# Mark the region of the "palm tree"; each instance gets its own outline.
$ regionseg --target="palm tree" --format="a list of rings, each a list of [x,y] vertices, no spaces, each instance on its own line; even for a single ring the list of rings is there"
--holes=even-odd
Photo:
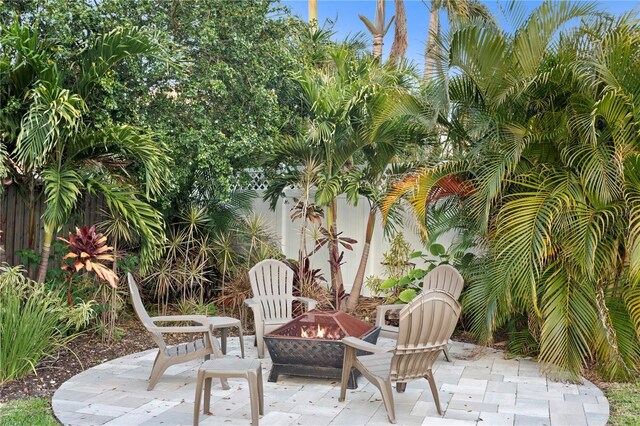
[[[375,23],[372,23],[369,19],[362,15],[359,15],[359,17],[373,36],[373,55],[375,59],[381,60],[383,47],[383,38],[387,33],[395,17],[392,17],[389,22],[385,25],[385,0],[377,0],[376,11],[374,19]]]
[[[360,262],[346,304],[348,310],[356,309],[364,281],[366,268],[369,257],[369,253],[378,214],[392,177],[404,169],[401,160],[406,157],[408,149],[415,149],[419,142],[428,137],[421,127],[418,132],[406,116],[395,116],[398,101],[408,95],[408,87],[401,85],[385,88],[377,92],[368,102],[366,118],[358,124],[357,136],[363,140],[360,165],[351,169],[345,176],[345,191],[350,202],[356,206],[360,198],[365,198],[369,204],[369,210]],[[396,211],[390,211],[385,222],[385,231],[390,231],[399,217]],[[400,69],[401,73],[407,71]]]
[[[477,18],[492,22],[493,18],[488,8],[477,0],[430,0],[429,30],[427,40],[425,46],[425,52],[424,79],[427,80],[433,77],[440,52],[440,47],[437,40],[441,37],[440,10],[445,10],[448,18],[449,22],[462,21]],[[422,1],[426,4],[425,0]]]
[[[51,244],[55,235],[69,219],[81,197],[87,194],[103,197],[108,209],[136,228],[142,242],[141,253],[144,259],[154,258],[163,239],[163,221],[161,215],[145,201],[161,193],[168,173],[166,152],[148,131],[125,124],[109,122],[97,123],[90,113],[93,89],[121,60],[152,56],[167,58],[154,33],[138,28],[119,28],[94,38],[78,55],[76,63],[59,66],[53,53],[56,49],[35,30],[15,23],[2,36],[2,50],[10,65],[2,68],[2,80],[8,83],[3,89],[8,96],[24,99],[24,103],[13,116],[5,116],[2,124],[8,137],[4,142],[11,174],[15,180],[36,194],[45,196],[44,227],[44,238],[37,278],[38,282],[43,282],[46,274]]]
[[[375,138],[363,138],[359,133],[359,127],[367,115],[368,101],[375,97],[378,91],[407,86],[404,72],[379,66],[377,60],[367,57],[361,58],[347,46],[341,45],[331,49],[329,65],[321,69],[309,69],[297,76],[304,102],[309,109],[310,116],[303,132],[298,138],[283,140],[275,150],[271,163],[275,166],[285,166],[286,171],[271,180],[265,196],[274,205],[288,185],[300,186],[300,175],[306,176],[304,182],[312,182],[315,187],[314,204],[326,208],[325,218],[329,250],[332,286],[336,295],[336,307],[341,305],[340,296],[344,291],[340,264],[341,260],[340,245],[348,247],[348,242],[342,239],[338,230],[336,197],[345,191],[344,185],[345,175],[357,165],[363,154],[363,148],[375,142]],[[307,176],[307,169],[312,170],[312,176]]]
[[[388,60],[391,64],[395,64],[400,60],[404,58],[408,45],[407,18],[404,4],[404,0],[394,0],[395,8],[395,25],[394,38]]]
[[[577,377],[588,359],[595,359],[602,374],[610,378],[628,378],[637,373],[640,357],[640,292],[636,291],[640,276],[640,145],[638,122],[640,59],[635,53],[640,46],[640,24],[627,16],[615,21],[605,16],[559,36],[557,31],[571,19],[594,15],[594,4],[548,2],[538,7],[512,35],[491,26],[475,23],[457,28],[451,36],[448,54],[453,75],[449,92],[452,105],[465,117],[459,124],[471,147],[461,159],[449,158],[434,167],[425,168],[397,188],[388,202],[401,195],[407,196],[423,219],[428,213],[427,200],[440,177],[455,174],[471,180],[475,189],[469,200],[480,234],[488,243],[485,263],[468,287],[463,302],[473,331],[487,341],[507,320],[521,316],[531,325],[523,331],[539,346],[539,360]]]

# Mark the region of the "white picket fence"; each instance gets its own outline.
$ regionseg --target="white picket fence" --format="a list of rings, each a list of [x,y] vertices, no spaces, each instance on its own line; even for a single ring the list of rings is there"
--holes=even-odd
[[[300,231],[302,224],[301,219],[293,222],[290,217],[290,210],[294,203],[293,199],[301,196],[300,192],[292,188],[285,191],[286,196],[280,199],[274,211],[270,209],[267,202],[262,201],[262,185],[258,184],[252,187],[259,193],[254,202],[254,212],[262,217],[268,223],[272,225],[273,229],[279,240],[283,253],[289,258],[297,259],[300,240]],[[344,195],[338,197],[338,213],[337,218],[338,232],[343,232],[342,236],[353,238],[357,241],[352,252],[345,249],[344,262],[342,269],[345,284],[345,290],[349,293],[358,268],[364,242],[369,209],[368,203],[364,198],[355,206],[349,204]],[[377,275],[384,278],[383,255],[390,247],[390,243],[384,237],[382,222],[378,215],[374,232],[365,276]],[[396,228],[404,234],[405,238],[411,245],[413,250],[424,250],[423,245],[419,237],[414,218],[408,213],[404,217],[403,224]],[[327,248],[325,247],[311,257],[312,268],[321,268],[326,279],[330,279]],[[443,241],[438,241],[446,246],[450,243],[450,238],[445,237]],[[363,295],[369,295],[368,290],[363,287]],[[311,248],[311,238],[309,243]]]

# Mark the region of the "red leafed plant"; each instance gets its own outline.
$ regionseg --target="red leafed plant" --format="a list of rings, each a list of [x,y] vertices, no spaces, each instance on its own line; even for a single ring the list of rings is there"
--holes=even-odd
[[[113,270],[106,266],[103,262],[114,262],[113,248],[106,245],[106,238],[103,234],[95,232],[95,225],[88,228],[85,226],[80,229],[77,227],[75,235],[70,232],[68,240],[58,238],[69,246],[70,252],[62,259],[73,259],[73,263],[62,266],[62,269],[69,271],[72,275],[84,269],[89,272],[93,272],[101,279],[108,282],[111,287],[117,288],[118,277]],[[73,304],[71,296],[71,278],[67,293],[70,306]]]

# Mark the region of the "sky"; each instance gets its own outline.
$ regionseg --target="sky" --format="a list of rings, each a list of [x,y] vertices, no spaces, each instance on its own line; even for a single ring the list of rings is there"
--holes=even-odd
[[[321,25],[328,19],[335,23],[334,28],[338,41],[358,32],[369,34],[358,15],[364,15],[373,23],[376,5],[376,0],[318,0],[318,19]],[[426,38],[428,32],[429,10],[425,4],[431,2],[419,0],[405,0],[409,43],[406,57],[421,67],[424,59],[424,50]],[[639,7],[640,1],[605,0],[598,2],[603,10],[615,15],[619,15]],[[282,3],[290,8],[294,14],[300,16],[305,22],[308,18],[308,0],[284,0]],[[504,28],[508,29],[508,25],[501,11],[506,5],[507,1],[483,1]],[[392,44],[394,27],[392,26],[384,39],[384,47],[383,54],[385,59]],[[394,14],[393,0],[386,0],[386,16],[387,22]],[[525,8],[529,11],[540,5],[543,1],[522,1]],[[443,31],[446,31],[446,20],[442,15],[441,20]]]

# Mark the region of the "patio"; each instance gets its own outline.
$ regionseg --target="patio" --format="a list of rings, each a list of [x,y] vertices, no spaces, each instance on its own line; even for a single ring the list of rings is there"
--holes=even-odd
[[[448,364],[442,356],[434,368],[445,416],[438,416],[426,380],[409,382],[405,394],[394,393],[398,423],[402,425],[589,425],[606,425],[610,406],[599,388],[587,381],[579,385],[552,382],[539,373],[537,362],[527,359],[505,360],[501,351],[455,342],[449,348],[454,361]],[[197,361],[170,367],[153,391],[146,391],[147,381],[156,350],[149,350],[110,361],[80,373],[62,385],[52,398],[54,414],[64,425],[171,425],[192,423],[196,371],[201,362]],[[380,394],[361,376],[357,390],[348,390],[346,402],[338,402],[339,382],[334,380],[312,379],[284,376],[276,383],[266,382],[271,362],[268,357],[263,360],[265,414],[259,421],[265,425],[389,425]],[[222,390],[219,381],[214,381],[211,400],[213,416],[201,415],[199,424],[249,424],[251,417],[247,381],[229,379],[230,390]],[[254,358],[258,355],[253,345],[253,336],[245,337],[247,357]],[[228,356],[240,356],[238,338],[230,338]],[[392,340],[380,339],[379,344],[392,344]]]

